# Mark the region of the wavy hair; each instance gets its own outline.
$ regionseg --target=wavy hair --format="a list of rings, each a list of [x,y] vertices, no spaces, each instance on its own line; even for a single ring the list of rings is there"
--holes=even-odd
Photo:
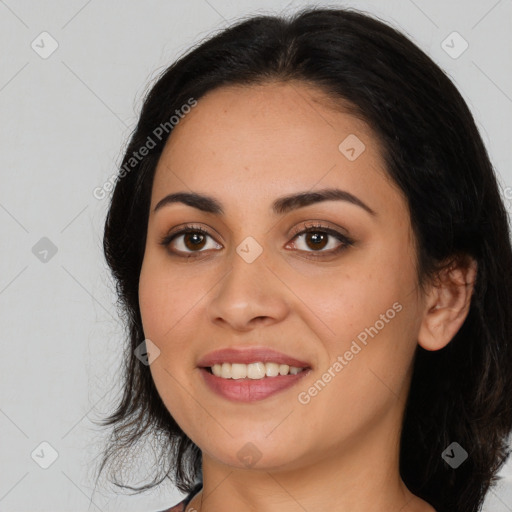
[[[470,110],[448,75],[406,36],[380,20],[354,9],[308,7],[290,16],[259,15],[246,18],[200,42],[163,71],[145,97],[137,125],[131,135],[114,188],[105,223],[103,244],[106,260],[114,278],[120,311],[127,330],[124,358],[123,394],[114,412],[103,420],[103,425],[113,427],[97,477],[110,464],[115,485],[140,492],[170,479],[179,490],[188,494],[202,479],[200,450],[179,427],[163,403],[155,387],[148,367],[135,358],[134,349],[145,339],[138,302],[138,283],[144,252],[153,177],[161,152],[172,130],[158,140],[154,129],[164,124],[191,98],[198,100],[206,93],[225,85],[254,85],[274,81],[298,81],[315,86],[369,124],[382,144],[387,174],[406,196],[416,243],[418,280],[420,288],[448,265],[461,264],[468,255],[477,260],[478,272],[469,312],[462,327],[444,349],[430,352],[417,346],[410,390],[403,420],[400,451],[400,475],[410,491],[430,503],[439,512],[477,512],[510,452],[507,439],[512,429],[512,255],[507,214],[494,171]],[[156,439],[159,456],[153,480],[140,488],[118,483],[116,475],[137,443],[147,441],[149,435]],[[441,454],[455,440],[469,453],[466,461],[455,470],[444,461]],[[150,138],[156,143],[146,156],[134,163],[133,156]]]

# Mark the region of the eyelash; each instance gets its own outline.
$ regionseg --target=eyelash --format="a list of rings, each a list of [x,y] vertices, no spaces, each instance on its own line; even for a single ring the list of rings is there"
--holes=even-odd
[[[311,255],[305,258],[317,259],[327,255],[331,256],[335,255],[345,250],[354,244],[354,240],[331,228],[318,224],[312,225],[305,225],[303,230],[297,229],[292,235],[291,241],[302,235],[310,233],[320,233],[329,235],[337,239],[342,242],[340,246],[334,249],[327,251],[301,251]],[[197,233],[211,237],[210,232],[199,226],[189,225],[185,225],[184,228],[176,232],[171,232],[160,239],[160,245],[167,247],[178,236]],[[190,258],[194,258],[201,253],[206,251],[199,251],[185,252],[186,256],[181,256],[176,252],[172,253],[182,257]]]

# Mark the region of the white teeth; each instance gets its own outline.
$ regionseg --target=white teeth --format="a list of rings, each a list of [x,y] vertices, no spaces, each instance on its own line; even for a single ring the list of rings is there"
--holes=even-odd
[[[226,378],[230,378],[231,376],[231,365],[228,363],[223,363],[221,367],[221,377]]]
[[[255,362],[257,363],[252,363],[247,365],[247,377],[251,379],[260,379],[264,377],[265,377],[266,369],[265,364],[260,362]]]
[[[218,377],[221,377],[221,365],[219,364],[215,364],[210,368],[213,374]]]
[[[234,379],[237,379],[246,378],[248,369],[247,370],[247,365],[243,364],[232,364],[231,367],[231,373],[230,377]],[[230,364],[228,363],[224,363],[228,365]]]
[[[274,377],[278,375],[279,375],[279,364],[270,362],[266,362],[268,363],[265,363],[265,373],[267,377]]]
[[[280,375],[286,375],[290,374],[295,375],[304,370],[303,368],[290,366],[285,364],[281,364],[270,362],[265,363],[261,362],[255,362],[250,364],[232,363],[234,364],[228,363],[216,364],[211,367],[212,372],[215,376],[227,379],[241,379],[245,378],[254,379],[261,379],[267,377],[274,377]]]

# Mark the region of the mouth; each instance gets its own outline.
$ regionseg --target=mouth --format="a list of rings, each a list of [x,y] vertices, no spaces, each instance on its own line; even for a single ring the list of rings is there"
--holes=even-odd
[[[291,388],[312,372],[312,364],[269,348],[261,347],[227,348],[209,353],[197,363],[203,381],[208,389],[216,395],[233,402],[244,402],[248,403],[262,400]]]

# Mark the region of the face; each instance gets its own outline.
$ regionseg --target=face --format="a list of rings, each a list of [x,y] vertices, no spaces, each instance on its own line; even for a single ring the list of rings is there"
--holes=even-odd
[[[363,121],[330,106],[320,91],[301,83],[272,84],[245,87],[224,87],[208,93],[174,129],[159,162],[153,184],[146,246],[140,278],[139,298],[145,336],[161,351],[149,367],[159,394],[175,420],[206,456],[233,467],[245,467],[244,450],[258,457],[258,467],[295,467],[397,434],[408,388],[413,354],[416,347],[422,302],[417,290],[414,242],[405,198],[387,176],[378,139]],[[307,363],[309,369],[289,387],[264,398],[247,402],[227,398],[211,390],[199,365],[201,359],[220,348],[269,348]],[[215,198],[223,213],[213,212],[182,202],[169,202],[154,210],[163,197],[180,192],[195,193]],[[282,197],[328,189],[345,191],[326,200],[294,201],[274,210],[274,203]],[[186,228],[190,233],[175,234]]]

